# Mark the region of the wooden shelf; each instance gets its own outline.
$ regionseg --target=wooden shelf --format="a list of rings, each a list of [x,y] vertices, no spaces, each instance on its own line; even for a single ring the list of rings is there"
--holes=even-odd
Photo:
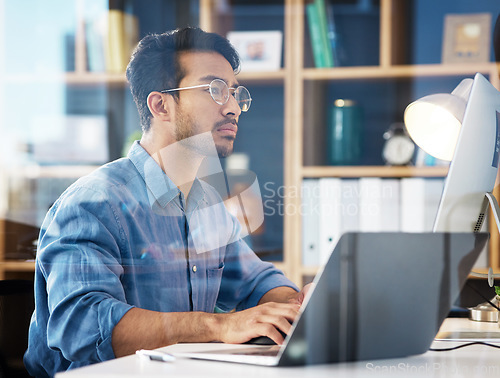
[[[19,84],[32,84],[59,83],[67,85],[89,86],[106,85],[128,85],[125,73],[85,72],[66,72],[68,73],[22,74],[7,75],[3,78],[6,83]],[[247,82],[267,84],[272,83],[281,83],[285,80],[286,72],[285,68],[277,71],[247,72],[242,72],[238,74],[238,80],[242,82]]]
[[[34,272],[35,270],[35,261],[33,260],[16,260],[8,261],[10,260],[7,260],[0,262],[0,266],[2,271],[9,272],[9,271],[14,272]]]
[[[448,166],[430,167],[421,167],[403,166],[399,167],[393,166],[309,166],[302,168],[302,178],[309,178],[332,177],[389,177],[446,177],[448,170]]]
[[[342,67],[318,69],[316,68],[307,68],[303,70],[303,78],[306,80],[344,80],[369,79],[403,78],[445,76],[472,76],[478,72],[487,75],[497,75],[500,70],[500,64],[496,63],[482,63],[478,64],[469,64],[465,65],[459,64],[410,65],[376,66]]]
[[[20,84],[28,84],[32,85],[37,84],[55,84],[60,83],[66,85],[91,86],[102,86],[106,85],[117,86],[123,86],[128,85],[125,74],[104,73],[82,72],[68,72],[66,73],[42,73],[6,75],[4,79],[5,83]]]
[[[286,69],[281,69],[277,71],[250,72],[242,72],[237,75],[237,78],[240,83],[245,82],[250,82],[256,84],[262,84],[277,83],[275,84],[283,83],[286,75]]]
[[[78,178],[88,174],[96,169],[101,165],[56,165],[46,166],[34,165],[24,166],[21,173],[25,177],[30,179],[47,178]],[[17,173],[13,173],[14,176]]]

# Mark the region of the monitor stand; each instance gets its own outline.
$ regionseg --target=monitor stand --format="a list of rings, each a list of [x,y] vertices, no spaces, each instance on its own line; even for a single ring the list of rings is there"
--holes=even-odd
[[[489,301],[480,304],[475,307],[469,309],[469,317],[471,320],[480,321],[491,322],[493,321],[498,322],[498,307],[500,303],[497,296]],[[491,192],[487,192],[485,195],[479,216],[474,231],[475,233],[480,231],[487,215],[488,208],[491,207],[492,211],[497,227],[500,233],[500,222],[499,220],[500,208],[496,199]],[[476,277],[487,278],[489,286],[494,287],[494,278],[500,278],[500,274],[494,274],[493,270],[490,266],[487,274],[471,271],[470,275]]]
[[[499,233],[500,233],[500,222],[499,220],[500,208],[496,199],[491,192],[486,192],[481,209],[474,231],[475,233],[480,231],[487,215],[487,211],[489,207],[491,207]],[[500,274],[494,274],[493,270],[490,266],[487,274],[473,271],[469,274],[476,277],[487,278],[488,280],[489,287],[493,287],[495,278],[500,278]]]

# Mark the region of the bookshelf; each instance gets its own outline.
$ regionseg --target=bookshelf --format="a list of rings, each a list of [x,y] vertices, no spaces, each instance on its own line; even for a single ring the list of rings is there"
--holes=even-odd
[[[498,63],[461,64],[421,63],[413,64],[407,57],[408,32],[405,24],[410,16],[411,1],[391,0],[381,0],[377,2],[379,9],[379,48],[378,65],[341,66],[332,68],[314,68],[308,38],[308,31],[305,10],[305,0],[284,0],[284,55],[283,66],[284,106],[283,114],[284,124],[283,146],[284,162],[284,186],[291,192],[301,187],[303,179],[330,177],[350,178],[371,177],[396,178],[415,177],[433,178],[446,177],[448,167],[390,167],[381,165],[337,166],[328,166],[321,156],[324,151],[315,151],[322,138],[309,138],[305,129],[311,126],[319,135],[323,135],[322,125],[326,124],[325,115],[317,115],[317,111],[325,102],[324,95],[328,86],[341,85],[346,82],[375,81],[389,82],[426,80],[471,77],[477,72],[485,74],[496,88],[500,88],[499,67]],[[283,266],[288,276],[299,285],[317,272],[317,267],[303,267],[302,262],[302,220],[300,214],[295,213],[284,216]],[[228,20],[227,14],[222,17],[218,16],[217,2],[212,0],[201,0],[200,5],[200,27],[215,32],[228,28],[220,25]],[[498,232],[492,228],[489,255],[490,265],[500,269]],[[270,72],[243,74],[239,76],[241,82],[250,87],[257,82],[262,82]],[[301,204],[301,197],[290,194],[285,199],[285,207],[298,208]],[[448,2],[447,14],[455,11],[453,2]],[[444,84],[442,90],[450,92],[453,88]],[[408,104],[415,99],[408,96],[404,101]],[[335,5],[343,1],[329,1]]]
[[[302,168],[302,178],[309,178],[332,177],[349,177],[353,178],[358,177],[385,177],[389,178],[394,177],[445,177],[449,167],[425,167],[403,166],[308,166]]]
[[[412,16],[410,11],[412,0],[386,0],[374,1],[379,24],[375,38],[378,52],[376,64],[314,69],[310,48],[305,10],[305,0],[274,0],[266,2],[253,2],[252,6],[265,12],[272,7],[277,29],[282,29],[284,38],[282,69],[274,71],[240,73],[238,79],[244,85],[265,94],[267,88],[273,88],[282,99],[283,107],[274,110],[282,123],[281,138],[279,149],[282,154],[282,184],[286,191],[291,191],[301,187],[303,180],[309,178],[336,177],[345,178],[370,177],[399,178],[408,177],[445,177],[448,168],[438,167],[386,167],[377,161],[349,167],[328,166],[323,159],[324,147],[320,147],[327,116],[318,111],[328,104],[335,88],[355,83],[386,83],[404,86],[422,80],[443,80],[469,77],[478,72],[485,74],[496,88],[500,88],[499,65],[494,63],[444,65],[436,62],[426,63],[415,62],[408,58],[408,43],[410,39],[406,25]],[[127,90],[125,75],[120,73],[88,72],[83,23],[83,0],[75,0],[76,15],[74,53],[74,69],[68,72],[32,73],[19,73],[3,75],[3,66],[0,58],[0,84],[31,84],[58,83],[67,88],[93,88],[103,86],[106,91],[122,93]],[[317,267],[302,267],[302,220],[299,214],[291,214],[282,218],[282,228],[278,228],[278,232],[282,232],[283,261],[276,263],[293,281],[300,285],[317,271]],[[223,34],[239,27],[232,15],[234,4],[250,4],[246,1],[223,2],[216,0],[198,0],[197,5],[199,26],[205,30]],[[49,167],[26,167],[15,174],[34,179],[40,178],[81,176],[96,167],[90,167],[56,166]],[[0,278],[17,273],[31,272],[35,269],[32,261],[5,261],[4,249],[0,247]],[[500,268],[498,234],[492,229],[490,247],[490,264],[495,268]],[[283,197],[284,206],[299,207],[302,199],[287,192]],[[179,14],[195,1],[177,1],[172,3],[183,3],[171,14]],[[148,18],[145,8],[140,2],[134,1],[143,20]],[[447,0],[447,13],[453,13],[456,9],[453,1]],[[162,23],[161,27],[170,29],[184,25],[176,23]],[[160,15],[171,4],[165,0],[157,10]],[[411,95],[407,90],[401,101],[408,103],[412,101]],[[151,22],[158,29],[157,15],[150,14]],[[0,34],[0,51],[5,47],[4,36]],[[263,27],[259,22],[250,26],[256,31]],[[123,104],[119,94],[118,109],[123,113]],[[4,10],[6,0],[0,0],[0,11]],[[259,103],[257,97],[252,106],[254,112]],[[445,83],[442,90],[454,89]],[[0,115],[2,110],[3,101],[0,101]],[[141,33],[155,30],[144,29]],[[344,2],[331,0],[335,4]]]
[[[127,106],[124,93],[129,93],[125,73],[90,70],[85,24],[88,15],[87,0],[74,0],[65,4],[66,17],[72,20],[73,33],[71,50],[68,54],[73,61],[67,64],[72,68],[50,69],[34,67],[27,69],[5,69],[4,60],[0,60],[1,68],[0,85],[3,93],[6,86],[56,86],[67,92],[74,91],[105,92],[110,105],[117,105],[117,112],[125,113],[125,107],[131,105],[135,112],[135,106],[130,102]],[[151,32],[161,32],[188,25],[194,25],[186,13],[197,12],[196,8],[203,9],[203,2],[179,0],[172,1],[160,0],[146,7],[138,0],[127,0],[133,7],[141,24],[141,35]],[[67,180],[76,179],[93,171],[99,165],[65,164],[44,165],[31,161],[1,170],[8,180],[24,181],[27,192],[33,190],[32,186],[41,180]],[[5,232],[0,232],[0,279],[20,276],[25,277],[34,271],[34,260],[16,260],[10,257],[6,258],[6,245]],[[287,74],[286,70],[242,74],[242,80],[248,80],[257,85],[265,86],[270,85],[282,86]],[[7,11],[13,9],[10,0],[0,0],[1,17],[7,17]],[[10,211],[9,205],[11,188],[7,184],[5,196],[5,203],[1,210],[4,214]],[[0,38],[2,52],[8,47],[4,42],[10,36],[2,32]],[[8,221],[0,221],[0,228],[5,231],[11,226],[7,226]],[[33,218],[32,214],[23,210],[23,218]],[[119,125],[123,115],[117,119],[109,121]],[[276,262],[279,268],[286,270],[284,263]],[[95,2],[91,4],[104,4],[108,1]],[[120,148],[123,141],[118,138]],[[111,101],[108,97],[115,97]],[[0,106],[4,106],[3,100]]]
[[[127,98],[128,88],[125,72],[111,72],[107,68],[95,71],[91,70],[87,53],[88,43],[85,24],[89,19],[89,12],[95,11],[94,17],[109,17],[108,1],[75,0],[41,5],[33,4],[32,12],[26,14],[21,4],[11,0],[0,0],[0,21],[2,25],[0,32],[0,119],[5,137],[9,127],[21,130],[21,137],[29,141],[22,130],[32,128],[30,117],[36,113],[50,112],[62,115],[104,116],[107,120],[110,160],[120,156],[125,137],[126,122],[138,124],[132,115],[130,122],[123,114],[134,114],[129,110],[134,107],[131,98]],[[0,161],[0,271],[0,279],[13,278],[33,278],[35,264],[33,259],[21,259],[11,252],[19,250],[18,234],[31,236],[41,223],[39,211],[32,206],[41,201],[54,201],[68,184],[89,173],[102,164],[83,162],[69,163],[65,161],[43,164],[28,156],[28,141],[20,153],[16,148],[17,140],[13,138],[12,156],[3,155]],[[140,2],[135,0],[125,0],[124,3],[138,11],[136,15],[143,23],[142,33],[159,32],[178,27],[176,18],[181,14],[186,23],[190,23],[185,1],[157,1],[139,10]],[[8,94],[14,88],[24,88],[30,99],[41,104],[30,107],[26,113],[26,117],[15,117],[11,98],[19,95],[22,90]],[[23,37],[24,29],[30,38],[22,41],[23,48],[15,47]],[[21,51],[29,51],[33,56],[29,56]],[[57,108],[50,103],[58,103]],[[46,194],[47,186],[51,192]]]

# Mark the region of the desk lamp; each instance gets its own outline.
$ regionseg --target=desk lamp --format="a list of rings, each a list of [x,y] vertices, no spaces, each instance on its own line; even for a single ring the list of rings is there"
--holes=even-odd
[[[499,209],[497,201],[492,193],[498,172],[500,149],[500,94],[479,72],[473,79],[464,79],[451,94],[435,94],[424,97],[410,104],[405,111],[404,120],[409,134],[417,145],[431,155],[443,160],[451,161],[433,229],[434,231],[463,232],[479,232],[490,205],[497,225],[500,232]],[[472,320],[493,321],[498,320],[498,302],[493,306],[491,301],[470,309],[470,316]],[[494,274],[491,266],[486,274],[471,271],[472,276],[487,278],[489,285],[493,287],[495,278],[499,278],[500,274]]]
[[[464,79],[451,94],[433,94],[422,98],[410,104],[405,111],[404,120],[408,132],[416,144],[429,154],[443,160],[451,161],[433,231],[466,232],[479,232],[489,204],[500,232],[499,209],[497,201],[492,194],[498,170],[500,147],[499,123],[500,117],[500,94],[479,72],[473,79]],[[500,274],[494,274],[490,266],[488,274],[472,272],[474,276],[487,277],[489,285],[493,286],[494,278],[499,278]]]

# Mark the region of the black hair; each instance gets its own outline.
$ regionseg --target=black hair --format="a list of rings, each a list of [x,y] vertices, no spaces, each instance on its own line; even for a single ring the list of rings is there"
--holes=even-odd
[[[151,114],[147,105],[147,97],[153,91],[160,91],[165,89],[176,88],[186,74],[179,62],[179,53],[189,51],[206,51],[219,53],[229,62],[235,73],[239,72],[240,62],[238,54],[228,40],[218,34],[206,32],[198,28],[187,27],[160,34],[151,34],[144,37],[134,50],[126,71],[126,75],[134,101],[138,109],[142,130],[146,131],[150,129]]]

